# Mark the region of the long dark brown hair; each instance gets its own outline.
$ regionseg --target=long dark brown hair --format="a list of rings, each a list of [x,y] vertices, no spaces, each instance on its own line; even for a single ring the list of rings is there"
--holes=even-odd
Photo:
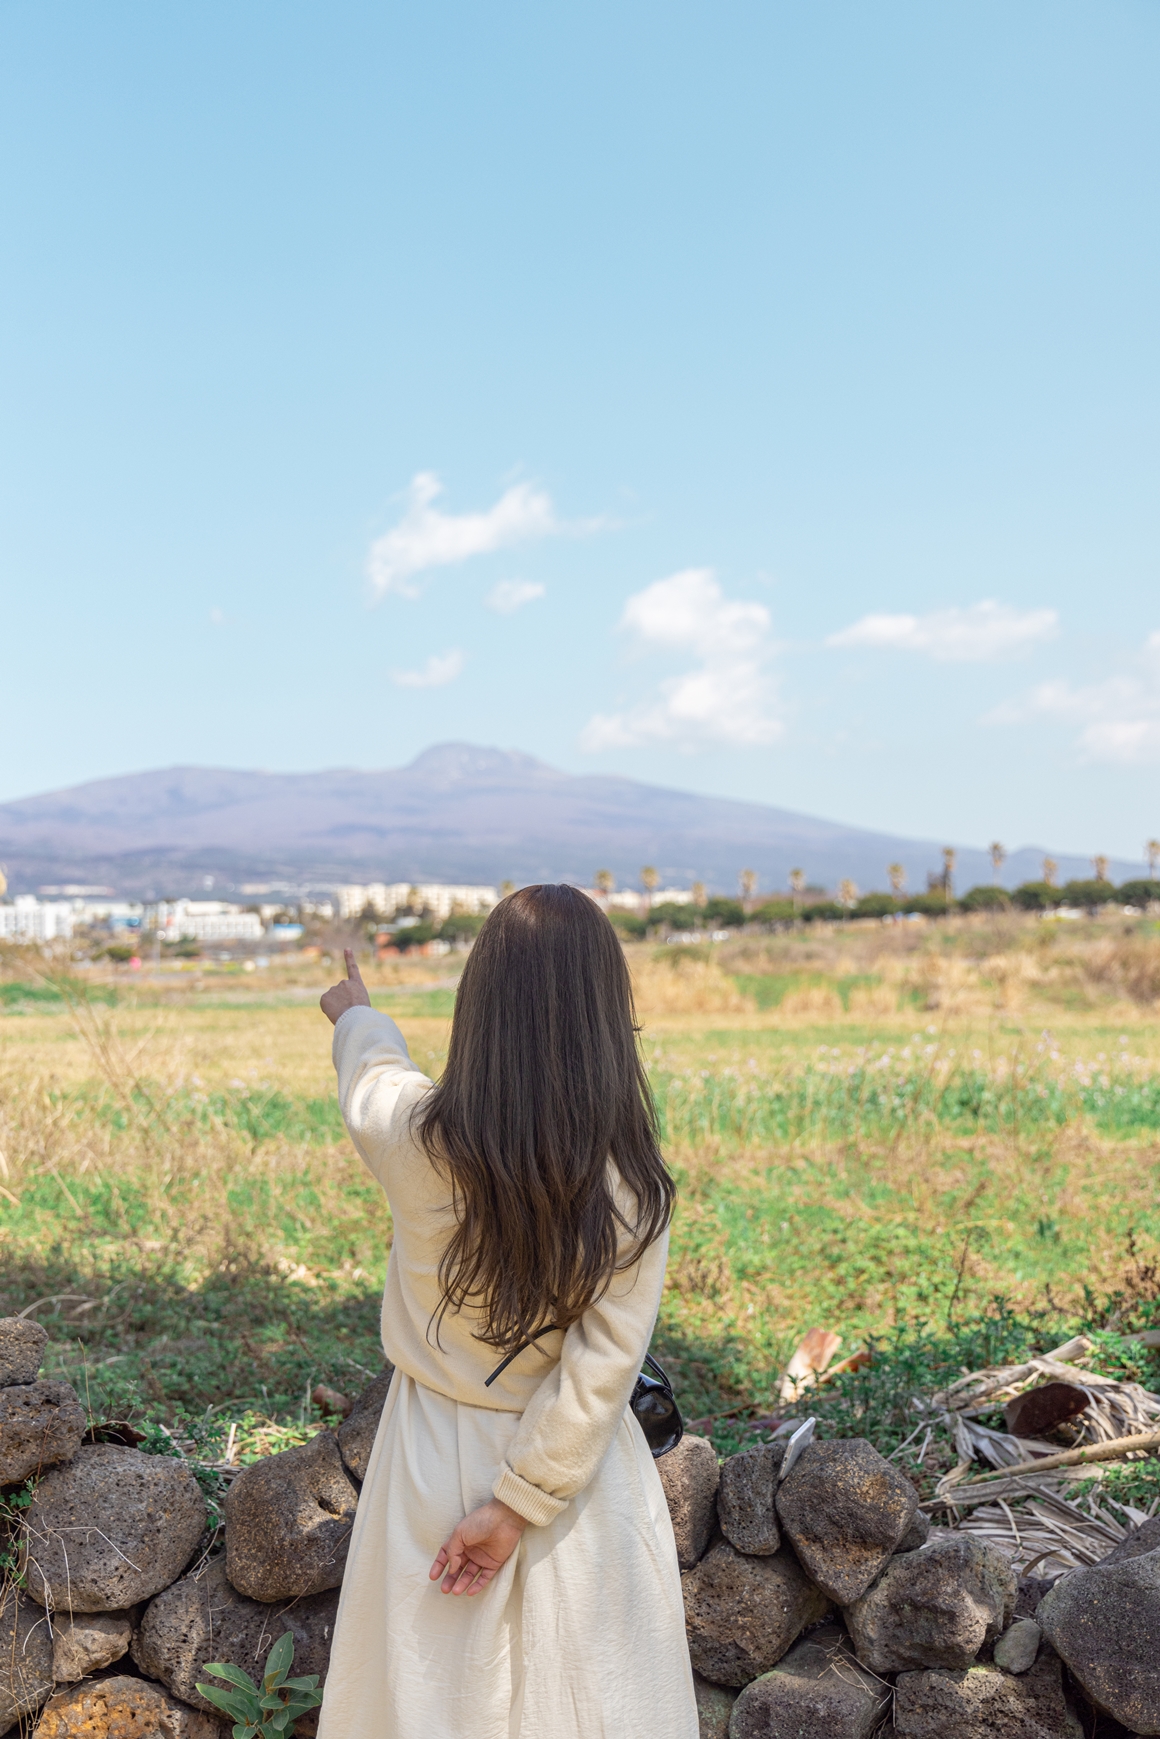
[[[629,973],[617,935],[608,919],[584,893],[567,885],[534,885],[510,894],[490,914],[477,937],[460,980],[446,1069],[421,1110],[418,1134],[432,1161],[451,1181],[457,1226],[440,1263],[442,1304],[437,1316],[469,1305],[479,1313],[481,1339],[506,1352],[549,1323],[567,1328],[667,1226],[676,1190],[660,1153],[655,1112],[638,1047]],[[615,1205],[610,1159],[633,1200],[627,1218]]]

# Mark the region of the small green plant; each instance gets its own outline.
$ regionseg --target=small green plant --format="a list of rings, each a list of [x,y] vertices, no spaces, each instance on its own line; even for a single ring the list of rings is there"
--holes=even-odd
[[[237,1687],[230,1692],[199,1682],[196,1687],[201,1695],[234,1718],[233,1739],[281,1739],[292,1731],[297,1718],[321,1703],[322,1695],[318,1688],[318,1675],[296,1678],[287,1678],[294,1654],[293,1634],[287,1630],[271,1648],[267,1657],[261,1687],[257,1686],[246,1673],[229,1663],[207,1663],[204,1671]]]
[[[23,1513],[32,1503],[36,1482],[35,1477],[29,1477],[19,1489],[0,1496],[0,1585],[7,1582],[23,1587],[24,1579],[19,1566],[18,1527],[23,1518]]]

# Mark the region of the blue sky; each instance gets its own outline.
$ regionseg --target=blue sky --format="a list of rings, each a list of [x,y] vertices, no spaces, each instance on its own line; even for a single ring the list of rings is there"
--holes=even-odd
[[[169,762],[288,768],[395,765],[446,738],[517,747],[573,770],[609,770],[912,834],[1133,856],[1160,827],[1160,227],[1160,9],[1149,3],[878,4],[390,5],[205,0],[195,7],[9,0],[0,14],[0,149],[6,265],[0,277],[0,556],[4,578],[4,798]]]

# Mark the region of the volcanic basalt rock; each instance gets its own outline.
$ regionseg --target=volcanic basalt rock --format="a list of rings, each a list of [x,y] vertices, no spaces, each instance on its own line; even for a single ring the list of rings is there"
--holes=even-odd
[[[784,1453],[784,1443],[761,1445],[730,1457],[721,1465],[717,1499],[717,1514],[722,1533],[737,1550],[752,1555],[773,1555],[781,1544],[775,1505],[778,1472]]]
[[[998,1638],[1013,1615],[1017,1582],[1004,1555],[968,1535],[951,1533],[938,1537],[920,1550],[893,1557],[869,1591],[845,1609],[844,1614],[859,1660],[876,1673],[887,1673],[939,1668],[960,1672],[970,1667],[984,1642]]]
[[[21,1558],[31,1596],[42,1605],[73,1612],[117,1611],[153,1596],[182,1574],[201,1538],[206,1524],[206,1504],[193,1472],[183,1460],[114,1445],[83,1446],[69,1464],[51,1469],[39,1481],[24,1524]]]
[[[0,1387],[35,1382],[40,1369],[48,1339],[46,1330],[38,1323],[24,1317],[0,1318]]]
[[[916,1488],[863,1439],[811,1442],[777,1489],[777,1512],[782,1527],[808,1574],[833,1601],[844,1606],[861,1596],[897,1549],[913,1523],[918,1501]]]
[[[1035,1616],[1044,1634],[1094,1704],[1136,1735],[1160,1735],[1160,1550],[1112,1563],[1105,1561],[1065,1574],[1042,1599]]]
[[[76,1393],[68,1383],[50,1380],[0,1386],[0,1486],[18,1483],[43,1470],[70,1461],[80,1447],[87,1419]]]
[[[806,1627],[822,1618],[830,1605],[825,1595],[811,1582],[790,1550],[784,1548],[772,1556],[746,1556],[722,1540],[712,1547],[702,1560],[683,1576],[687,1630],[691,1660],[696,1671],[714,1683],[739,1687],[771,1669]]]
[[[711,1441],[687,1432],[676,1448],[657,1460],[656,1464],[664,1489],[676,1540],[679,1564],[682,1570],[691,1569],[704,1554],[716,1522],[719,1467],[716,1452]]]
[[[349,1473],[360,1482],[364,1479],[394,1367],[389,1364],[357,1397],[349,1414],[337,1432],[337,1441],[342,1459]]]
[[[233,1482],[225,1502],[227,1574],[235,1589],[251,1598],[267,1602],[317,1593],[341,1585],[358,1496],[343,1463],[334,1433],[324,1430],[302,1445],[270,1456],[244,1469]]]
[[[212,1706],[196,1692],[197,1681],[205,1678],[205,1665],[211,1661],[231,1663],[257,1680],[270,1647],[288,1629],[294,1637],[294,1676],[326,1675],[338,1603],[337,1590],[295,1600],[266,1604],[244,1598],[230,1585],[220,1558],[161,1592],[147,1608],[130,1651],[140,1671],[164,1684],[175,1696],[194,1707],[210,1712]],[[308,1715],[299,1722],[299,1732],[313,1731],[314,1718]]]
[[[730,1739],[769,1739],[774,1736],[796,1739],[866,1739],[877,1730],[889,1700],[889,1688],[858,1663],[843,1632],[835,1626],[823,1626],[793,1646],[773,1670],[747,1685],[738,1698],[729,1731]]]

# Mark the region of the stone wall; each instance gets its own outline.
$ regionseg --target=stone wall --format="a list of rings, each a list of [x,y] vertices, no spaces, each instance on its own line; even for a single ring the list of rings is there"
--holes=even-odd
[[[812,1443],[781,1479],[781,1445],[763,1445],[719,1463],[709,1441],[689,1435],[658,1466],[675,1526],[703,1739],[867,1739],[876,1732],[928,1739],[1065,1739],[1094,1732],[1160,1734],[1160,1520],[1140,1528],[1099,1565],[1044,1583],[1017,1582],[1003,1553],[966,1535],[929,1528],[911,1483],[864,1441]],[[341,1426],[238,1472],[225,1499],[225,1550],[207,1554],[207,1505],[188,1463],[115,1444],[86,1442],[84,1410],[69,1385],[37,1378],[47,1337],[37,1324],[0,1320],[0,1488],[16,1489],[33,1474],[37,1485],[18,1532],[20,1585],[9,1577],[0,1596],[0,1731],[49,1739],[223,1739],[229,1728],[195,1690],[208,1660],[229,1661],[256,1677],[271,1643],[288,1628],[295,1637],[295,1672],[325,1677],[351,1526],[391,1373],[388,1368],[367,1387]],[[300,1736],[317,1731],[313,1714],[298,1722]]]

